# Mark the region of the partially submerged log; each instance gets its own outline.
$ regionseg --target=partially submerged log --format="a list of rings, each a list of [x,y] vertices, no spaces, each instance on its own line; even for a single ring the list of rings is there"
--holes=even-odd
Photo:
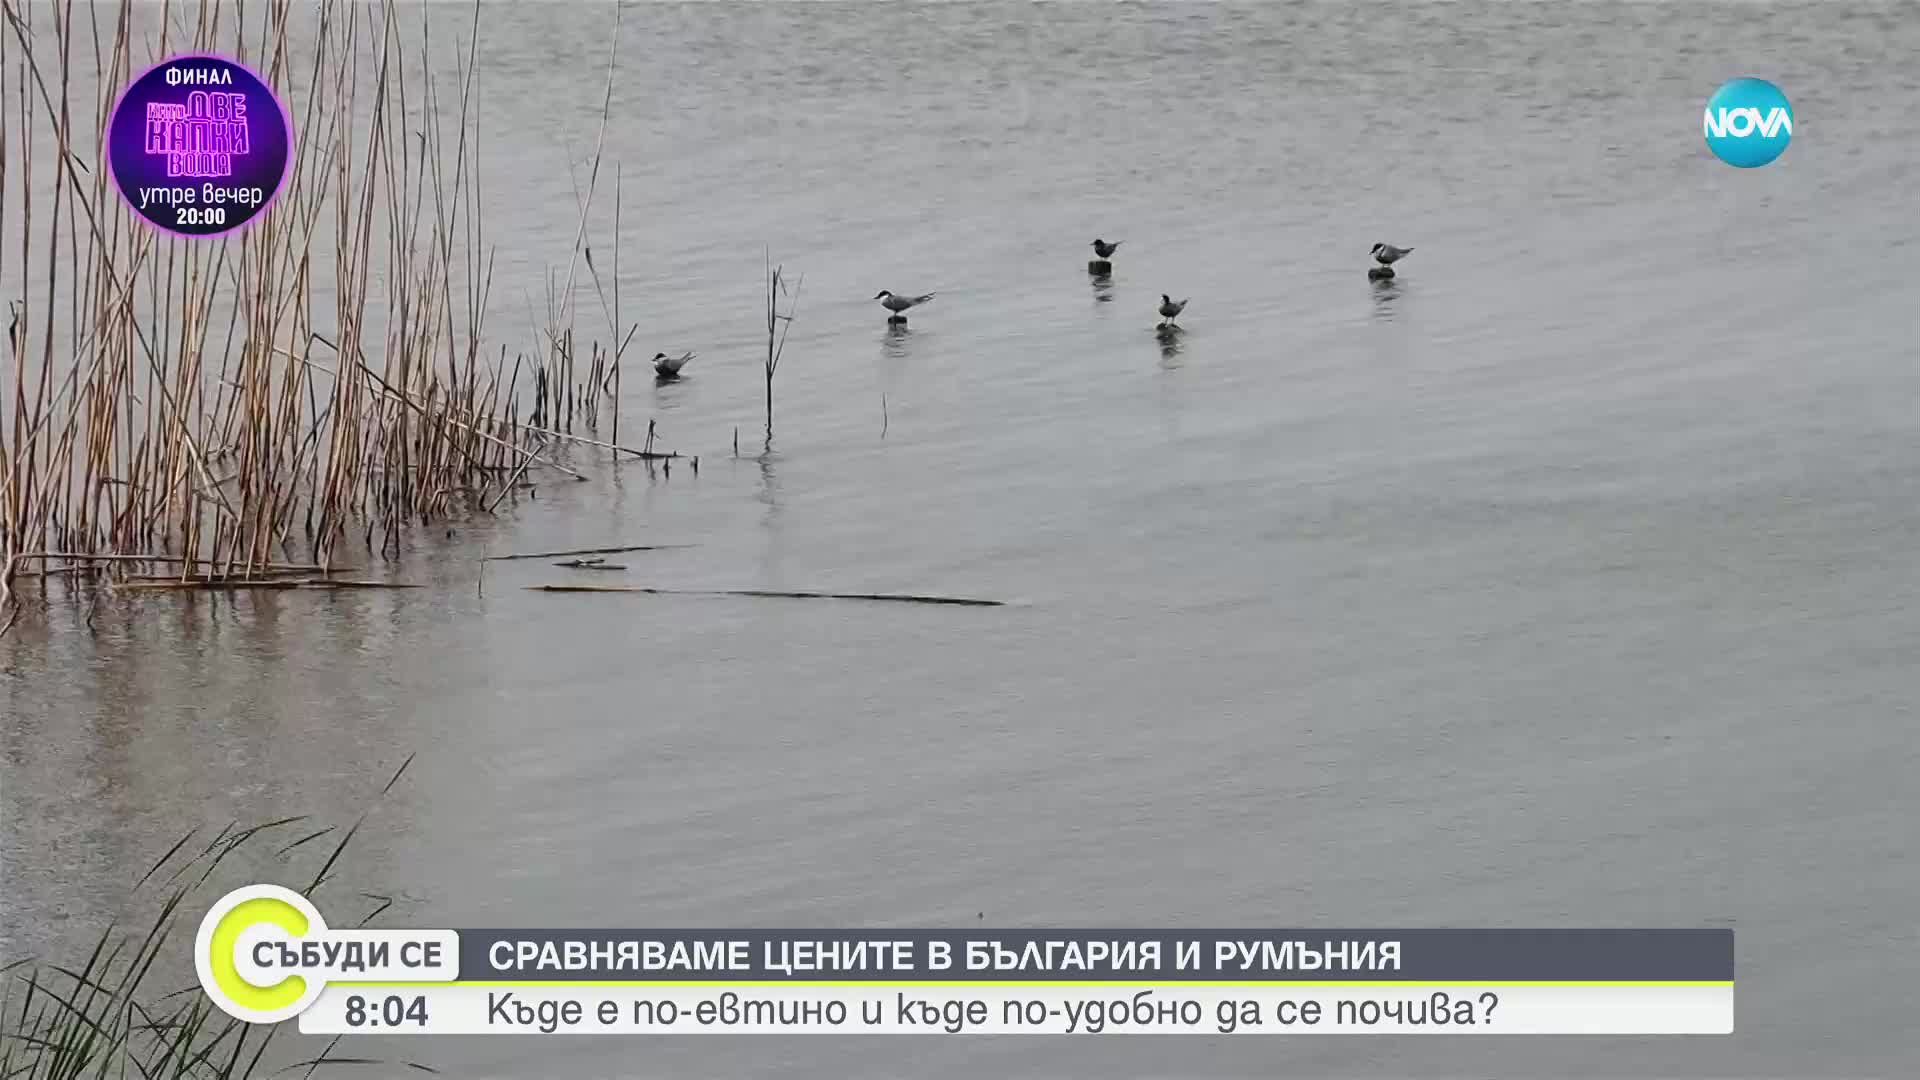
[[[199,591],[224,590],[393,590],[422,588],[417,584],[368,580],[346,580],[322,578],[294,579],[185,579],[144,581],[130,582],[119,587],[124,590]]]
[[[688,548],[697,545],[689,544],[662,544],[660,545],[635,545],[522,553],[486,557],[483,561],[500,561],[612,554],[634,552]]]
[[[28,578],[93,572],[104,568],[104,564],[138,564],[142,563],[199,566],[227,565],[227,561],[158,554],[124,553],[32,552],[13,555],[14,562],[38,561],[42,562],[59,561],[93,565],[79,565],[18,572],[15,577]],[[315,564],[268,563],[247,569],[247,574],[330,573],[341,571]],[[132,575],[137,577],[158,575]]]
[[[746,589],[728,590],[676,589],[638,586],[549,584],[524,587],[530,591],[566,593],[635,593],[659,595],[812,599],[828,599],[963,606],[998,607],[1007,605],[1002,601],[974,598],[905,594],[850,593]]]
[[[562,568],[607,571],[625,571],[627,567],[623,565],[607,563],[604,558],[591,558],[573,559],[554,563],[556,567]]]

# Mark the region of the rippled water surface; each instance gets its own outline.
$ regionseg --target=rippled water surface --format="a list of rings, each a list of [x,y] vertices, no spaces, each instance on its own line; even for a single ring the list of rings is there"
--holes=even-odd
[[[0,953],[71,955],[184,828],[307,813],[350,821],[409,752],[420,755],[356,840],[349,887],[398,897],[389,925],[1180,925],[1735,925],[1739,1034],[1696,1039],[744,1039],[371,1042],[362,1053],[419,1057],[460,1076],[1331,1076],[1910,1076],[1914,1039],[1915,648],[1920,646],[1920,369],[1915,369],[1920,20],[1906,3],[633,5],[623,13],[606,160],[621,163],[621,288],[643,352],[699,350],[679,384],[626,381],[623,420],[702,460],[699,473],[621,465],[422,540],[398,569],[416,592],[109,598],[94,612],[56,592],[0,640]],[[480,19],[488,226],[499,245],[494,332],[515,344],[575,230],[573,181],[597,134],[610,5],[488,6]],[[539,560],[476,567],[482,555],[628,542],[695,545],[622,558],[630,584],[945,593],[1018,601],[1001,609],[523,591],[567,575]],[[1768,169],[1730,170],[1702,147],[1698,110],[1721,80],[1750,73],[1777,81],[1797,110],[1793,146]],[[760,453],[759,277],[766,252],[805,278],[780,380],[774,452]],[[896,332],[870,297],[880,289],[939,295]],[[1416,246],[1391,287],[1365,280],[1371,244]],[[1108,286],[1084,272],[1094,236],[1125,241]],[[1160,293],[1193,298],[1174,339],[1153,332]],[[436,7],[448,70],[470,12]]]

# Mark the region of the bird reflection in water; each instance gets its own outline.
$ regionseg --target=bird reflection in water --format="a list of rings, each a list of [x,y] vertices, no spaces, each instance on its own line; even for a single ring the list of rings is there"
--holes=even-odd
[[[1163,364],[1172,365],[1176,363],[1181,352],[1183,332],[1178,326],[1162,325],[1155,328],[1155,334],[1159,344]]]
[[[1398,285],[1394,279],[1372,281],[1372,287],[1375,318],[1390,320],[1394,317],[1393,304],[1398,295]]]
[[[889,359],[903,359],[906,355],[913,332],[906,324],[890,324],[885,328],[883,340],[883,354]]]

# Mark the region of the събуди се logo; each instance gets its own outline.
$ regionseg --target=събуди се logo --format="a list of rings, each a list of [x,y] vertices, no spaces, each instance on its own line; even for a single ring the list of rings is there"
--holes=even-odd
[[[325,934],[327,927],[318,910],[305,898],[291,890],[275,885],[254,885],[226,894],[205,916],[197,933],[194,949],[195,969],[202,987],[219,1008],[230,1016],[252,1023],[274,1023],[294,1017],[314,1002],[326,986],[323,979],[289,975],[268,986],[257,985],[249,976],[259,977],[253,970],[242,971],[240,958],[248,956],[254,943],[295,941]]]

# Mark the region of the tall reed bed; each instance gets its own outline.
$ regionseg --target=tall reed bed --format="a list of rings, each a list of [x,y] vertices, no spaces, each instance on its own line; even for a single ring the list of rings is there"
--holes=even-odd
[[[348,541],[394,552],[409,524],[496,505],[535,468],[581,477],[557,458],[565,444],[611,445],[571,435],[577,422],[592,428],[617,375],[626,340],[611,349],[589,342],[576,366],[571,267],[529,354],[486,345],[486,311],[494,280],[479,170],[478,4],[458,41],[435,40],[426,9],[321,0],[203,0],[167,3],[0,2],[0,278],[14,295],[0,376],[0,605],[18,576],[70,573],[227,580],[332,568]],[[193,241],[152,231],[123,204],[106,167],[103,138],[117,94],[152,62],[196,50],[226,53],[251,66],[290,103],[296,144],[293,168],[274,206],[243,233]],[[584,247],[590,181],[574,256]]]

